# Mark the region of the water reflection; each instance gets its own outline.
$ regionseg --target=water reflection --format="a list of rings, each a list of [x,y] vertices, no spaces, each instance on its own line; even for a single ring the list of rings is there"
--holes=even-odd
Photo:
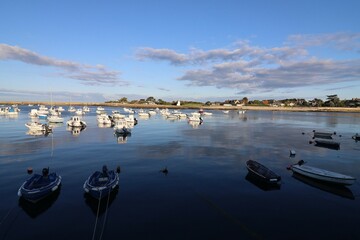
[[[35,203],[30,202],[21,197],[19,200],[18,204],[30,217],[34,219],[40,215],[48,210],[55,202],[58,198],[60,194],[61,185],[59,188],[49,196]]]
[[[114,135],[117,139],[117,142],[118,144],[122,144],[127,143],[128,137],[132,136],[131,135],[131,132],[124,134],[119,133],[115,132],[114,131]]]
[[[267,184],[259,179],[259,178],[249,173],[248,173],[245,178],[248,181],[257,187],[264,191],[276,190],[280,190],[281,186],[281,184]]]
[[[35,130],[29,130],[25,133],[28,135],[35,136],[48,136],[51,132]]]
[[[88,193],[84,193],[84,196],[85,202],[89,207],[95,216],[99,216],[98,217],[104,214],[109,208],[116,198],[117,195],[119,191],[119,186],[118,186],[114,188],[114,190],[107,196],[109,197],[105,197],[100,200],[94,198],[89,194]]]
[[[51,123],[51,121],[48,125],[50,126],[48,127],[55,128],[59,128],[63,126],[65,124],[61,123]]]
[[[81,131],[82,131],[86,128],[85,126],[81,126],[77,127],[68,126],[67,125],[66,130],[71,132],[71,134],[75,136],[80,135]]]
[[[112,123],[99,123],[97,124],[99,128],[111,128],[112,127]]]
[[[342,185],[331,184],[320,181],[295,173],[293,173],[293,177],[298,180],[306,184],[319,189],[330,193],[336,195],[353,200],[355,197],[350,189]]]
[[[202,123],[203,122],[192,121],[188,121],[188,123],[191,127],[195,129],[199,127]]]

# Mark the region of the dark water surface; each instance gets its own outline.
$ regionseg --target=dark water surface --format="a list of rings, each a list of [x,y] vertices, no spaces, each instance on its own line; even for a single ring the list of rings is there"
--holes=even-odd
[[[221,111],[213,111],[213,116],[205,117],[201,126],[191,126],[186,120],[168,121],[158,114],[148,119],[140,119],[125,143],[119,143],[111,128],[98,127],[94,108],[84,117],[89,126],[78,135],[74,135],[62,124],[56,126],[52,135],[44,136],[26,135],[27,129],[24,124],[31,120],[28,116],[29,108],[23,106],[18,117],[12,118],[0,116],[0,239],[33,239],[37,238],[58,239],[360,239],[359,225],[360,221],[360,142],[356,142],[350,137],[360,130],[360,113],[312,113],[249,111],[243,116],[234,111],[226,115]],[[18,199],[17,190],[29,176],[25,170],[30,166],[38,173],[47,166],[61,175],[63,180],[60,191],[44,201],[34,205]],[[105,164],[111,169],[121,166],[119,189],[108,200],[98,202],[85,197],[82,188],[84,182],[93,171],[100,169]],[[285,168],[301,159],[306,160],[307,164],[353,176],[358,179],[354,185],[342,188],[335,188],[295,176]],[[283,177],[281,188],[268,189],[247,177],[245,162],[250,159],[261,162]],[[335,140],[341,142],[340,150],[317,147],[310,143],[313,128],[319,131],[336,131]],[[293,159],[289,157],[289,149],[294,149],[297,154]],[[169,171],[166,176],[160,170],[166,167]],[[69,113],[63,112],[65,121],[70,118]],[[109,114],[116,108],[106,108]]]

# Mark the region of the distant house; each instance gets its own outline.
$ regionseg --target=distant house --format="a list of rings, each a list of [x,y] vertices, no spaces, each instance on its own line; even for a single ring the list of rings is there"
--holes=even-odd
[[[179,100],[178,99],[176,106],[180,106],[181,104]]]

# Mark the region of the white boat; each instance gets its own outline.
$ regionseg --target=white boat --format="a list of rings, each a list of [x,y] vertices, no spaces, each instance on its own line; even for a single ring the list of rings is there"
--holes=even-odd
[[[295,173],[315,179],[323,181],[330,183],[345,185],[351,185],[355,182],[356,178],[350,176],[335,172],[333,172],[326,170],[310,166],[304,165],[303,166],[303,160],[301,164],[301,161],[299,163],[291,166],[291,170]]]
[[[125,118],[125,115],[122,114],[121,115],[119,111],[115,110],[113,111],[112,112],[112,118],[115,119],[120,119]]]
[[[64,122],[64,118],[59,117],[61,116],[56,115],[52,115],[47,118],[48,122],[55,123],[62,123]]]
[[[29,112],[29,117],[33,118],[38,117],[37,112],[39,110],[35,109],[31,109],[30,114]]]
[[[86,122],[80,119],[82,118],[78,116],[73,116],[70,118],[71,119],[67,121],[67,125],[71,127],[86,127]]]
[[[203,120],[200,115],[200,113],[198,113],[194,112],[193,114],[192,112],[192,115],[188,117],[188,121],[191,122],[197,122],[202,123],[203,121]]]
[[[62,112],[66,110],[61,106],[60,106],[56,109],[60,112]]]
[[[76,110],[75,113],[77,115],[84,115],[85,114],[81,108],[80,108]]]
[[[99,106],[100,107],[97,107],[96,113],[99,114],[105,113],[105,109],[103,107]]]
[[[87,106],[83,106],[83,107],[82,111],[85,112],[90,112],[90,108]]]
[[[38,111],[38,115],[45,115],[49,114],[49,112],[48,108],[44,105],[40,105]]]
[[[104,114],[100,115],[98,115],[97,118],[97,122],[100,124],[111,124],[112,122],[110,118],[108,118],[110,117]]]
[[[150,117],[150,114],[141,109],[140,111],[139,109],[138,115],[139,117],[143,117],[147,118]]]
[[[20,111],[17,106],[11,106],[13,107],[9,107],[8,110],[7,115],[18,115],[19,111]]]
[[[154,109],[150,109],[149,111],[148,109],[148,113],[152,116],[157,114],[155,110]]]
[[[115,125],[113,129],[114,129],[115,133],[120,134],[131,134],[131,130],[126,121],[127,120],[119,120],[115,122]]]
[[[40,131],[51,132],[52,129],[46,124],[44,124],[37,122],[29,122],[24,125],[30,130],[33,131]]]
[[[76,111],[75,107],[71,106],[68,108],[68,112],[76,112]]]
[[[131,114],[129,116],[124,118],[124,119],[127,123],[128,124],[135,124],[137,120],[133,117],[135,116]]]
[[[229,110],[223,110],[224,115],[225,114],[228,114],[229,112]]]

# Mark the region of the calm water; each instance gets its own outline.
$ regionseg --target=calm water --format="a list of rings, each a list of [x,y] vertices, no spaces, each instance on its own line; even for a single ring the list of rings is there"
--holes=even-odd
[[[226,115],[221,111],[213,111],[213,116],[205,117],[202,126],[191,126],[186,120],[168,121],[158,114],[147,120],[138,118],[139,122],[124,143],[119,143],[111,128],[100,128],[96,121],[95,108],[84,118],[89,126],[78,135],[74,135],[62,124],[55,126],[53,134],[48,136],[32,136],[26,134],[27,128],[23,125],[30,120],[28,116],[29,107],[22,106],[20,115],[15,118],[0,116],[0,200],[0,239],[34,239],[38,237],[52,239],[291,239],[360,239],[358,227],[360,220],[360,142],[356,142],[350,137],[360,130],[360,113],[304,113],[249,111],[243,116],[234,111]],[[29,176],[25,170],[31,166],[36,173],[48,166],[61,175],[63,180],[60,191],[43,202],[33,205],[18,199],[17,190]],[[353,176],[358,179],[354,185],[340,189],[318,186],[311,182],[306,183],[295,177],[285,168],[301,159],[311,165]],[[104,164],[113,169],[119,165],[121,169],[119,188],[108,201],[96,202],[84,197],[82,186],[87,177],[95,170],[100,170]],[[245,163],[248,159],[258,160],[283,177],[280,189],[267,189],[248,178]],[[313,128],[320,131],[337,131],[335,139],[341,143],[341,150],[316,147],[310,143]],[[294,149],[297,154],[294,158],[289,158],[289,149]],[[165,167],[170,172],[166,175],[159,171]],[[69,113],[64,113],[65,122],[70,118]],[[116,108],[105,108],[109,113]]]

